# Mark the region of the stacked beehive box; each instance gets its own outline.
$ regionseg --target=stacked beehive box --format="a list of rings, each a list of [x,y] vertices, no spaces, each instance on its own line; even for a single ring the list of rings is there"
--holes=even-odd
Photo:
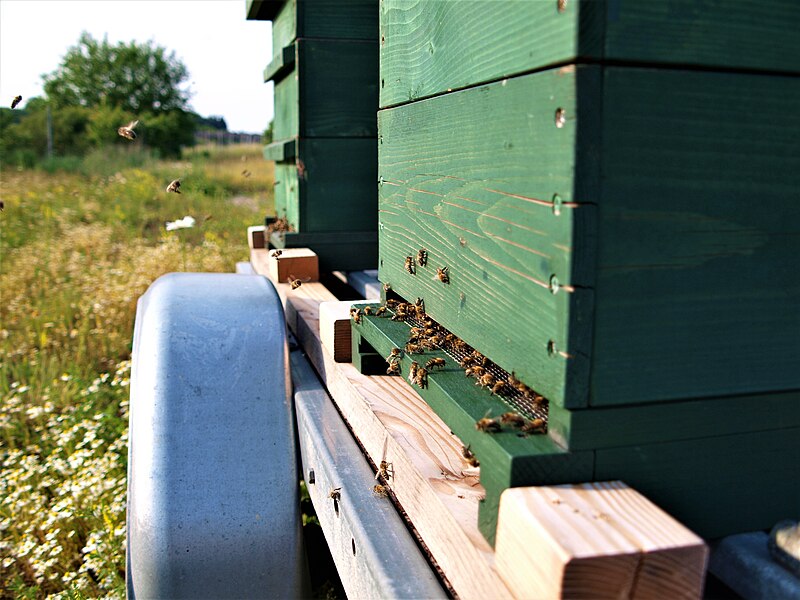
[[[281,225],[269,239],[274,247],[311,247],[319,256],[322,271],[374,268],[377,261],[377,189],[376,111],[378,94],[377,75],[377,2],[373,0],[250,0],[247,18],[273,20],[273,58],[264,71],[264,81],[273,81],[275,86],[274,142],[265,148],[264,157],[275,162],[275,211]]]
[[[800,507],[800,392],[800,227],[796,173],[800,171],[800,36],[800,4],[787,0],[766,6],[742,0],[722,5],[680,1],[653,3],[583,1],[491,2],[382,0],[380,16],[379,207],[379,279],[407,300],[423,299],[427,315],[549,400],[547,436],[520,437],[513,432],[483,433],[473,426],[488,410],[495,416],[511,407],[466,380],[454,361],[430,376],[423,396],[478,456],[487,497],[481,509],[481,530],[493,540],[498,498],[505,487],[621,478],[705,537],[766,527]],[[373,350],[382,357],[408,337],[407,325],[369,316],[354,326],[355,362]],[[402,356],[403,375],[412,360],[424,362],[426,357]],[[413,261],[420,249],[428,250],[425,267]],[[449,278],[436,277],[446,266]]]

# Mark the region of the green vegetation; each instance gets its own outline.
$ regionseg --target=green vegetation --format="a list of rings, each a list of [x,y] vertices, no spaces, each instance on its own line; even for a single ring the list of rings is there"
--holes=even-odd
[[[173,271],[233,271],[235,261],[247,258],[246,229],[272,210],[272,165],[262,161],[260,145],[193,149],[180,161],[156,161],[144,152],[124,148],[90,151],[82,158],[54,159],[35,169],[5,167],[0,176],[0,192],[6,208],[0,215],[0,537],[0,597],[124,597],[127,412],[132,327],[137,299],[160,274]],[[189,215],[198,221],[193,228],[167,232],[164,224]],[[181,195],[165,193],[165,186],[174,178],[182,178]]]

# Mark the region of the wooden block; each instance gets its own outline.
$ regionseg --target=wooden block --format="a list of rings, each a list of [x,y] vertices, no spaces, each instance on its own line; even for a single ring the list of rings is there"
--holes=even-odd
[[[260,249],[266,247],[265,238],[265,231],[266,227],[262,225],[249,226],[247,230],[248,244],[250,249]]]
[[[699,598],[702,592],[708,552],[703,540],[636,491],[620,481],[602,483],[509,489],[503,493],[500,506],[496,551],[496,569],[517,598]]]
[[[351,348],[351,325],[350,308],[355,305],[368,304],[372,301],[366,300],[362,301],[335,301],[321,302],[319,306],[319,323],[321,343],[333,357],[335,362],[351,362],[352,353]]]
[[[290,282],[297,279],[301,282],[319,281],[318,257],[313,251],[307,248],[287,248],[282,250],[270,251],[269,274],[270,278],[281,283]],[[279,257],[272,256],[279,251]]]

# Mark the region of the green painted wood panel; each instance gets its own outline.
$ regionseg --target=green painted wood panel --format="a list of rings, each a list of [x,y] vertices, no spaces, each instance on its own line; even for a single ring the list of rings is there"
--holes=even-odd
[[[592,66],[558,68],[379,111],[380,278],[406,298],[424,297],[429,312],[442,324],[561,407],[600,406],[798,389],[800,380],[795,358],[800,355],[800,272],[788,258],[800,254],[800,223],[786,216],[792,214],[798,195],[792,173],[800,172],[800,116],[793,108],[800,95],[800,77]],[[403,268],[404,259],[421,247],[429,249],[429,266],[410,276]],[[450,285],[435,280],[435,267],[448,265]],[[563,127],[554,127],[557,107],[565,110]],[[554,274],[560,283],[554,295],[547,284]],[[560,215],[554,215],[553,197],[561,198]]]
[[[363,139],[336,138],[324,139],[313,138],[305,139],[300,138],[296,169],[299,191],[297,198],[298,216],[297,230],[304,233],[321,232],[375,231],[377,227],[377,162],[375,140],[367,138]]]
[[[274,172],[274,200],[276,216],[280,218],[287,219],[293,229],[297,230],[300,224],[299,213],[297,169],[295,163],[282,163],[276,162]]]
[[[800,72],[800,37],[795,33],[800,23],[800,4],[794,0],[776,0],[767,6],[756,0],[699,3],[694,0],[643,2],[635,0],[569,0],[564,11],[559,13],[557,0],[382,0],[380,11],[381,68],[381,108],[541,68],[580,59]]]
[[[551,404],[548,423],[548,434],[558,443],[571,451],[589,449],[610,448],[679,440],[688,440],[716,436],[800,427],[800,391],[791,391],[782,393],[721,397],[628,406],[567,410]]]
[[[795,257],[800,256],[800,222],[796,218],[799,196],[796,175],[800,170],[800,77],[607,68],[604,76],[601,197],[599,201],[598,252],[591,404],[599,406],[645,401],[800,389],[800,274]]]
[[[377,40],[378,16],[378,0],[248,0],[248,19],[273,20],[273,49],[284,47],[297,38],[323,38],[373,40]]]
[[[797,466],[800,455],[800,428],[721,436],[704,439],[645,445],[596,451],[594,479],[598,481],[621,479],[654,502],[693,531],[706,538],[716,538],[740,532],[771,528],[778,520],[796,517],[800,501],[800,479]]]
[[[587,359],[591,346],[591,318],[593,263],[592,227],[598,173],[590,166],[576,173],[575,141],[582,126],[597,126],[599,104],[577,104],[575,68],[566,68],[459,92],[379,112],[380,279],[406,298],[424,297],[428,312],[445,327],[556,402],[568,406],[586,405]],[[428,267],[418,267],[416,275],[406,273],[403,260],[423,246],[429,251]],[[599,89],[600,70],[583,69],[577,74],[588,89]],[[448,266],[450,282],[447,286],[436,279],[436,267]],[[563,127],[556,127],[555,111],[562,107],[568,117]],[[591,143],[584,150],[597,153]],[[551,288],[553,275],[559,283]]]
[[[275,104],[274,134],[276,139],[299,137],[373,137],[377,136],[377,59],[376,44],[372,42],[351,41],[311,40],[299,39],[287,48],[295,51],[294,68],[276,69]]]

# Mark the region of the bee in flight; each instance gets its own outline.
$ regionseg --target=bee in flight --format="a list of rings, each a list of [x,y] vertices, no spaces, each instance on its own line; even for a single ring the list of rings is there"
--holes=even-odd
[[[11,105],[11,109],[14,109],[20,103],[22,99],[22,95],[18,95],[13,98]]]
[[[280,257],[282,255],[283,251],[280,249],[275,249],[270,255],[271,257],[276,258]]]
[[[179,194],[181,193],[179,188],[181,184],[179,179],[176,179],[171,182],[167,187],[165,191],[169,193],[171,192]]]
[[[125,126],[118,127],[118,134],[123,137],[130,140],[134,140],[137,136],[134,129],[138,124],[138,120],[134,120]]]

